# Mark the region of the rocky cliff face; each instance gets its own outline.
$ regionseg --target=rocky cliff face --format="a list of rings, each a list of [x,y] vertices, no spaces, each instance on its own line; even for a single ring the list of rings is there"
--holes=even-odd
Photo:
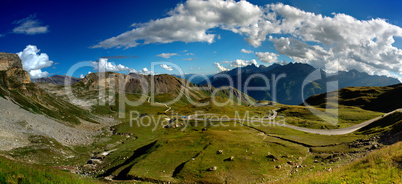
[[[22,62],[18,55],[10,53],[6,53],[0,52],[0,71],[5,71],[5,79],[13,78],[14,79],[20,83],[24,84],[31,83],[30,75],[27,71],[23,70],[22,63]]]
[[[3,71],[8,70],[12,68],[21,68],[22,70],[22,64],[21,60],[18,55],[10,53],[8,53],[0,52],[0,71]]]
[[[6,71],[6,77],[15,77],[15,79],[19,82],[23,84],[27,84],[32,82],[31,81],[29,73],[24,70],[21,68],[12,68]]]

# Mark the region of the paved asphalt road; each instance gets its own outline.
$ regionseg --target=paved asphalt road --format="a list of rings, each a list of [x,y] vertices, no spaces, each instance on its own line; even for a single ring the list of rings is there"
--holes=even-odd
[[[295,126],[293,125],[276,123],[275,125],[281,126],[301,131],[315,134],[328,135],[341,135],[351,133],[376,121],[383,117],[387,116],[397,111],[402,112],[402,109],[398,109],[383,115],[353,126],[345,128],[339,129],[330,129],[332,130],[324,129],[313,129]],[[217,118],[209,118],[211,119],[205,118],[197,118],[197,116],[212,116],[216,114],[197,114],[195,115],[191,115],[187,117],[187,120],[193,120],[202,121],[206,120],[213,121],[239,121],[258,122],[269,123],[273,124],[273,122],[265,121],[254,120],[250,120],[234,118],[226,118],[222,120],[218,120]],[[273,116],[269,117],[268,120],[272,120],[276,118],[277,114],[278,113],[274,110],[272,111],[274,112]]]

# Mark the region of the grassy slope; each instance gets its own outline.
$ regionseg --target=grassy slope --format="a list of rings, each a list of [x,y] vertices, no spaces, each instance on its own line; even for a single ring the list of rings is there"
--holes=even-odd
[[[255,129],[231,122],[227,126],[209,126],[200,121],[197,127],[193,121],[185,130],[181,127],[174,129],[166,129],[160,124],[156,127],[152,123],[148,126],[137,126],[135,121],[131,125],[128,114],[121,125],[116,126],[116,133],[132,135],[136,139],[126,139],[122,145],[116,145],[107,149],[118,149],[107,157],[102,167],[107,171],[105,176],[112,174],[121,179],[139,179],[149,181],[203,182],[221,181],[220,182],[272,181],[285,176],[293,169],[286,161],[299,162],[298,157],[305,158],[303,164],[313,165],[315,155],[320,155],[325,163],[329,162],[325,157],[331,156],[332,152],[350,152],[359,151],[359,149],[349,149],[348,144],[358,139],[367,138],[363,135],[352,135],[326,136],[306,133],[278,126],[270,126],[254,123],[253,127],[271,136],[266,136]],[[236,111],[241,113],[239,118],[243,118],[246,111],[250,111],[250,116],[256,115],[263,116],[276,107],[269,106],[255,107],[248,107],[236,104],[220,107],[212,104],[204,107],[198,107],[191,105],[185,105],[189,103],[181,100],[171,106],[174,112],[184,115],[194,114],[195,110],[234,117]],[[381,115],[381,113],[370,114],[370,111],[345,106],[340,113],[343,121],[352,120],[357,123],[375,116]],[[149,115],[143,118],[145,124],[149,123],[151,117],[157,118],[166,117],[162,114],[167,107],[161,106],[154,106],[146,102],[140,106],[126,108],[127,113],[133,110]],[[302,106],[278,106],[287,108],[287,112],[299,112],[298,116],[290,113],[287,117],[291,118],[296,116],[308,120],[317,119]],[[162,94],[156,96],[156,101],[163,102],[173,99],[172,95]],[[138,100],[141,96],[137,94],[128,94],[127,99],[133,101]],[[266,157],[269,153],[281,159],[276,162],[272,162]],[[217,166],[219,170],[212,172],[206,171],[211,166]],[[217,102],[227,102],[225,97],[217,97]],[[235,162],[224,161],[231,156],[235,156]],[[293,142],[299,142],[311,147],[310,152],[306,152],[309,148]],[[216,151],[221,149],[225,151],[224,155],[217,155]],[[203,98],[199,102],[211,102],[211,98]],[[278,170],[274,167],[281,164],[285,169]],[[119,135],[113,135],[112,139],[120,140]],[[204,126],[208,126],[207,131],[200,131]],[[319,165],[316,170],[327,167]],[[331,167],[341,163],[331,163]],[[318,121],[321,127],[323,123]],[[180,124],[185,122],[176,121]]]
[[[344,166],[334,169],[330,172],[324,171],[309,174],[305,176],[297,178],[293,178],[289,180],[282,180],[278,183],[318,183],[322,184],[327,183],[340,183],[387,183],[402,183],[402,142],[400,142],[395,144],[376,151],[370,153],[366,156],[350,163]]]
[[[278,126],[268,126],[264,124],[252,123],[253,127],[275,137],[266,136],[257,130],[233,122],[218,126],[212,126],[203,122],[193,122],[184,129],[180,128],[172,129],[163,129],[162,125],[145,127],[139,126],[135,123],[131,126],[127,117],[121,125],[116,126],[117,133],[131,133],[136,139],[127,141],[108,157],[105,163],[105,170],[109,170],[109,174],[119,176],[123,179],[141,179],[151,181],[210,182],[217,181],[224,182],[271,181],[287,175],[292,169],[290,165],[285,163],[289,161],[298,162],[298,157],[306,158],[305,164],[313,164],[314,159],[311,155],[326,153],[337,152],[352,152],[358,150],[346,148],[348,143],[364,138],[364,135],[353,135],[327,136],[305,133]],[[218,107],[212,105],[202,108],[198,108],[188,105],[183,107],[178,105],[178,111],[186,115],[198,110],[202,110],[206,113],[215,113],[223,115],[227,115],[237,110],[242,112],[250,109],[252,115],[264,114],[275,107],[268,106],[260,107],[228,106]],[[141,107],[142,113],[149,113],[143,124],[148,124],[148,117],[159,117],[153,107],[146,103]],[[272,162],[266,157],[269,153],[281,159],[276,162]],[[309,148],[286,140],[294,141],[313,146],[310,153],[306,152]],[[218,170],[212,173],[206,170],[213,166],[218,166]],[[234,162],[224,161],[230,156],[236,157]],[[224,155],[217,155],[216,151],[221,149],[225,151]],[[280,170],[274,169],[276,165],[281,165],[286,169]],[[330,145],[327,151],[319,146]],[[204,126],[208,126],[207,131],[200,131]],[[132,106],[128,111],[139,108]],[[207,98],[200,101],[209,101]],[[239,114],[242,119],[244,114]],[[280,138],[288,139],[282,141]],[[326,167],[321,166],[316,169]]]
[[[286,118],[286,122],[290,124],[302,127],[314,128],[319,129],[330,129],[343,128],[355,125],[382,115],[384,113],[366,110],[356,107],[340,105],[337,112],[332,109],[331,108],[328,112],[329,117],[334,120],[338,120],[337,124],[328,123],[312,113],[309,109],[304,106],[296,106],[280,105],[281,110],[278,110],[279,115],[284,115]],[[322,112],[326,110],[319,107],[312,107]]]
[[[357,148],[351,148],[347,145],[359,139],[367,139],[371,136],[364,134],[350,135],[328,136],[305,133],[277,126],[270,126],[254,123],[253,127],[268,134],[304,144],[310,145],[310,153],[304,152],[305,147],[274,138],[266,137],[244,126],[232,124],[227,127],[218,126],[209,128],[206,132],[191,132],[184,133],[177,130],[171,130],[162,140],[157,150],[138,162],[128,174],[145,178],[156,178],[163,181],[175,181],[175,179],[183,180],[187,182],[209,182],[218,181],[222,182],[269,181],[273,181],[286,175],[283,174],[291,171],[290,167],[279,171],[273,168],[277,165],[287,166],[286,161],[290,161],[298,162],[296,158],[300,156],[304,158],[302,165],[307,165],[306,169],[298,172],[302,173],[294,177],[302,177],[312,172],[316,172],[320,173],[327,168],[332,168],[341,166],[349,161],[351,155],[339,156],[345,153],[353,154],[367,149],[367,147]],[[400,120],[400,114],[396,114],[388,118],[392,119],[380,120],[369,127],[370,135],[382,128],[386,131],[393,129],[398,129],[397,125],[388,122],[393,121]],[[373,166],[372,172],[383,176],[378,177],[388,176],[387,174],[398,173],[397,170],[376,169],[388,161],[386,160],[379,163],[374,162],[381,165]],[[285,158],[275,163],[265,161],[268,152],[280,158],[284,155],[294,155],[290,158]],[[178,174],[174,175],[172,171],[183,159],[185,163]],[[229,162],[221,161],[230,156],[234,156],[241,159],[236,159],[235,162]],[[207,168],[214,165],[219,167],[219,171],[213,172],[208,172]],[[220,156],[215,153],[220,149],[225,150],[225,156]],[[253,154],[247,154],[246,150],[252,150]],[[189,159],[195,155],[198,156],[193,160]],[[319,160],[321,164],[314,163],[315,160]],[[384,126],[384,120],[388,123]],[[198,149],[200,151],[198,155],[196,154]],[[380,173],[384,171],[389,173]],[[213,143],[209,142],[213,139]],[[363,172],[355,172],[359,174]]]
[[[82,164],[89,158],[89,154],[94,150],[97,153],[118,147],[118,152],[112,154],[107,158],[113,163],[110,165],[121,163],[123,161],[122,157],[130,158],[132,151],[153,141],[160,138],[164,132],[163,129],[156,133],[150,129],[143,127],[134,128],[127,126],[128,119],[122,119],[126,123],[116,126],[117,130],[116,133],[123,133],[128,132],[133,135],[133,139],[125,139],[124,136],[117,135],[107,138],[99,135],[99,141],[85,147],[79,146],[72,148],[65,148],[58,144],[55,140],[51,140],[45,137],[32,137],[33,145],[28,147],[16,149],[9,153],[15,157],[26,160],[34,155],[39,162],[45,165]],[[35,95],[27,96],[24,92],[17,89],[9,92],[1,87],[1,93],[2,97],[8,96],[15,100],[21,107],[35,113],[42,113],[57,119],[67,118],[72,123],[79,123],[77,117],[84,116],[83,119],[89,115],[86,112],[68,103],[64,104],[64,100],[56,99],[57,97],[46,93],[40,89],[36,89],[39,93],[32,93]],[[146,102],[143,106],[130,108],[126,111],[137,110],[141,113],[155,114],[162,113],[167,109],[163,105],[156,107]],[[95,106],[92,111],[101,114],[114,114],[118,107],[106,105],[104,106]],[[156,101],[164,102],[170,100],[174,96],[167,94],[156,95]],[[174,108],[179,108],[189,103],[185,100],[181,100],[171,106]],[[136,100],[141,96],[134,94],[127,94],[128,100]],[[210,96],[209,92],[197,92],[200,98]],[[76,156],[71,159],[66,159],[59,155],[65,155],[65,153]],[[28,93],[34,91],[30,88],[36,85],[26,85]],[[53,155],[53,159],[49,159],[45,155]],[[220,96],[227,97],[224,93],[219,93]],[[111,169],[106,164],[104,168]],[[49,142],[53,141],[56,146]],[[46,108],[50,106],[53,108]],[[57,113],[52,111],[59,111]]]
[[[235,182],[262,181],[262,178],[275,178],[279,175],[285,176],[290,168],[289,166],[284,170],[275,171],[274,167],[279,164],[286,165],[287,160],[296,161],[298,157],[307,155],[307,149],[302,146],[275,138],[264,136],[259,132],[241,125],[240,124],[226,123],[222,126],[215,126],[209,125],[206,131],[202,131],[204,124],[201,123],[197,126],[194,122],[183,131],[181,128],[171,129],[159,129],[152,132],[143,127],[141,131],[136,131],[139,127],[135,127],[129,128],[128,124],[121,128],[125,130],[124,132],[132,132],[134,136],[138,136],[137,140],[126,143],[107,158],[110,162],[116,165],[121,165],[122,168],[115,170],[115,175],[121,175],[121,172],[125,172],[124,178],[133,178],[152,179],[162,181],[209,182],[218,181],[222,182],[226,181],[231,183]],[[134,150],[154,142],[157,141],[155,145],[151,148],[149,152],[143,152],[139,157],[136,151],[129,151],[129,149]],[[277,156],[284,155],[289,155],[289,158],[283,158],[276,162],[272,162],[266,157],[270,153]],[[132,161],[121,164],[125,160],[117,159],[121,156],[127,158],[134,157]],[[214,165],[218,167],[217,172],[210,172],[206,170]],[[235,156],[235,161],[224,161],[231,156]],[[220,155],[215,153],[219,150],[224,150],[224,154]],[[129,172],[123,170],[128,167]],[[142,142],[141,146],[138,145]]]
[[[370,152],[366,156],[356,159],[354,157],[352,162],[346,162],[335,167],[328,165],[323,169],[317,170],[319,172],[311,172],[313,169],[308,172],[302,172],[298,175],[295,175],[285,179],[279,180],[279,183],[379,183],[402,183],[402,142],[398,142],[392,145],[383,147],[380,149]],[[383,135],[379,141],[383,141],[399,135],[402,129],[402,112],[396,112],[377,121],[355,133],[355,137],[371,137],[374,135]],[[343,153],[348,151],[352,154],[357,148],[351,148],[344,144],[339,144],[331,147],[313,148],[311,152],[320,152],[324,157],[316,157],[313,159],[321,159],[329,154],[322,154],[326,151],[329,153],[338,152]],[[327,168],[336,168],[329,172],[328,173]],[[396,140],[392,139],[391,143]]]
[[[275,138],[262,136],[258,131],[237,124],[229,123],[225,126],[212,126],[204,122],[191,122],[186,128],[182,127],[174,129],[164,129],[162,124],[147,126],[151,117],[159,118],[167,115],[158,116],[167,107],[155,107],[146,102],[141,107],[127,107],[127,111],[136,110],[148,115],[143,118],[142,126],[138,126],[135,120],[130,127],[130,120],[127,115],[122,124],[115,126],[117,134],[129,134],[136,139],[128,139],[122,144],[108,149],[118,149],[107,157],[103,166],[107,171],[107,175],[112,174],[124,179],[140,179],[152,181],[200,181],[210,182],[214,181],[244,182],[249,180],[254,181],[259,181],[263,178],[276,177],[277,174],[285,175],[289,169],[269,174],[267,170],[272,170],[276,164],[285,164],[288,159],[294,160],[298,157],[307,155],[307,148]],[[206,113],[231,114],[236,110],[241,111],[252,110],[252,114],[264,113],[272,107],[247,108],[241,105],[219,107],[211,105],[199,109],[190,105],[183,106],[179,103],[171,105],[178,113],[186,115],[192,114],[197,110],[202,110]],[[294,155],[294,158],[283,159],[276,163],[268,161],[266,157],[269,151],[276,155],[285,154]],[[215,165],[220,169],[216,172],[209,172],[205,170]],[[135,101],[140,96],[132,94],[127,96],[129,100]],[[159,95],[155,98],[161,101],[170,97],[166,95]],[[233,162],[223,161],[233,155],[237,160]],[[215,153],[218,149],[226,150],[222,156]],[[228,100],[218,96],[217,101],[222,102]],[[200,102],[208,102],[210,98],[205,98]],[[118,135],[114,135],[111,139],[117,139]],[[207,125],[207,131],[201,131]],[[178,124],[185,123],[181,121],[177,121]],[[190,159],[197,156],[195,160]]]
[[[335,153],[352,153],[366,148],[349,148],[348,144],[359,139],[368,138],[363,135],[351,135],[327,136],[305,133],[282,127],[261,125],[254,123],[253,127],[266,133],[269,137],[252,128],[237,123],[227,122],[218,126],[207,125],[207,131],[200,130],[204,127],[203,122],[199,122],[197,127],[194,121],[182,132],[183,128],[169,129],[158,128],[153,132],[150,127],[130,127],[128,122],[117,127],[119,133],[130,133],[138,139],[128,141],[118,147],[119,150],[108,156],[106,163],[111,163],[111,166],[107,166],[105,170],[120,166],[111,173],[126,179],[140,179],[151,181],[199,182],[222,182],[237,183],[267,181],[274,181],[286,176],[294,168],[286,162],[290,161],[304,165],[315,166],[314,172],[322,170],[326,167],[333,167],[342,164],[346,161],[331,163],[329,157]],[[138,152],[139,150],[155,141],[157,142],[146,151]],[[280,159],[274,162],[267,157],[270,153]],[[219,170],[212,172],[206,170],[213,166],[217,166]],[[325,165],[315,164],[316,159],[322,160]],[[235,156],[235,161],[224,161],[231,156]],[[216,154],[216,150],[225,150],[223,155]],[[298,142],[311,146],[307,147],[290,141]],[[275,169],[276,165],[281,165],[283,169]],[[299,156],[304,160],[298,160]]]
[[[327,93],[315,95],[307,99],[306,101],[308,104],[320,107],[325,107],[325,103],[327,99],[334,99],[336,92],[339,97],[339,104],[347,106],[352,106],[359,107],[363,109],[381,112],[389,112],[398,108],[402,108],[402,98],[398,98],[402,91],[402,85],[402,84],[384,87],[351,87],[343,88],[339,90]]]
[[[332,167],[340,164],[332,164],[325,158],[340,152],[350,153],[360,150],[348,148],[348,144],[358,139],[368,138],[364,135],[325,136],[305,133],[277,126],[266,126],[256,123],[248,127],[232,122],[224,126],[213,126],[206,124],[207,131],[200,130],[205,127],[203,122],[196,127],[193,121],[184,131],[180,128],[172,129],[165,129],[159,124],[155,129],[155,126],[136,126],[135,122],[130,127],[129,115],[125,117],[122,124],[115,126],[116,134],[108,138],[98,137],[106,141],[100,141],[86,147],[77,147],[76,150],[83,153],[93,150],[100,152],[107,150],[118,149],[106,158],[102,167],[109,174],[117,175],[123,179],[141,179],[155,181],[204,182],[225,182],[235,183],[273,181],[287,176],[294,168],[286,162],[291,161],[295,163],[311,166],[318,155],[327,165],[317,165],[312,171],[322,171],[325,167]],[[173,110],[184,115],[192,114],[197,110],[202,110],[206,113],[215,113],[223,115],[230,115],[237,111],[241,112],[241,117],[245,111],[251,111],[250,115],[264,115],[275,107],[247,107],[240,105],[218,107],[213,105],[200,108],[189,105],[186,100],[181,100],[171,106]],[[316,127],[327,126],[321,122],[303,107],[297,106],[280,106],[286,108],[282,112],[290,123],[294,123],[300,119],[312,122],[309,126]],[[340,119],[344,121],[341,127],[360,122],[381,114],[352,107],[342,106],[340,113]],[[145,101],[143,105],[135,107],[127,107],[127,113],[133,110],[159,118],[158,114],[163,114],[167,107],[161,106],[153,106]],[[114,114],[113,110],[117,110],[116,106],[107,106],[95,106],[94,110],[101,114],[106,113]],[[169,100],[174,96],[167,94],[161,94],[156,97],[156,101],[161,102]],[[196,93],[202,102],[209,101],[207,92]],[[136,94],[128,94],[127,99],[134,101],[141,97]],[[213,166],[217,166],[219,170],[211,172],[206,170]],[[222,94],[217,100],[223,102],[228,95]],[[275,162],[266,156],[273,155],[279,159]],[[224,150],[224,154],[220,155],[216,154],[216,150]],[[235,156],[234,161],[224,161],[231,156]],[[282,165],[282,169],[275,169],[277,165]],[[130,134],[131,138],[126,138],[124,134]],[[86,153],[80,162],[85,162],[85,157]],[[328,126],[323,128],[340,128]],[[145,123],[150,120],[145,119]]]
[[[280,111],[282,115],[285,115],[288,123],[302,127],[331,129],[348,127],[379,116],[383,114],[383,112],[389,112],[398,108],[401,108],[402,101],[398,97],[402,89],[402,85],[393,85],[395,86],[379,87],[349,87],[327,93],[315,95],[307,99],[306,102],[314,108],[322,112],[325,112],[327,106],[330,107],[332,103],[327,103],[335,100],[339,102],[338,114],[330,108],[328,112],[329,119],[337,119],[339,120],[337,124],[333,124],[327,123],[313,114],[304,106],[283,106]]]
[[[49,183],[49,184],[53,183],[57,184],[61,183],[66,184],[74,183],[78,184],[93,183],[98,183],[98,181],[88,179],[84,178],[81,178],[76,175],[65,172],[48,167],[37,165],[32,165],[10,160],[0,156],[0,183]]]
[[[390,132],[393,134],[397,133],[397,131],[401,131],[402,129],[402,112],[394,112],[394,113],[375,122],[365,127],[364,127],[356,132],[359,134],[377,134],[386,132]]]

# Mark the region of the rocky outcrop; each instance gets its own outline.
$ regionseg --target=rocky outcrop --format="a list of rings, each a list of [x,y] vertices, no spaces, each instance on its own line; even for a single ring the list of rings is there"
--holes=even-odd
[[[0,52],[0,71],[3,71],[8,70],[14,68],[18,68],[22,69],[22,64],[21,60],[18,55],[10,53],[8,53]]]
[[[8,53],[0,52],[0,66],[1,78],[2,82],[1,83],[8,87],[10,89],[20,88],[21,89],[25,89],[25,88],[24,84],[28,84],[31,83],[31,79],[29,74],[27,71],[23,70],[22,62],[18,55],[10,53]]]
[[[6,78],[13,77],[19,82],[23,84],[31,83],[31,81],[29,73],[21,68],[17,68],[15,67],[6,71]]]

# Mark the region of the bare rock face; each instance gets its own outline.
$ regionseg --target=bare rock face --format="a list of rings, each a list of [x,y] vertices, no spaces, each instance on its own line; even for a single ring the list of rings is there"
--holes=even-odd
[[[8,53],[0,52],[0,71],[3,71],[8,70],[14,68],[18,68],[22,69],[22,64],[21,60],[18,55],[10,53]]]
[[[25,84],[30,83],[31,83],[31,81],[29,73],[21,68],[13,68],[6,71],[6,77],[15,77],[15,79],[21,83]]]
[[[4,80],[8,81],[5,83],[17,83],[26,84],[31,83],[31,79],[29,74],[28,72],[23,70],[22,62],[18,55],[16,54],[0,52],[0,71],[1,71],[5,72],[3,74]],[[22,84],[21,89],[25,88],[24,84],[23,86]],[[8,85],[11,89],[11,86],[16,86],[8,84]],[[15,82],[9,82],[10,79]]]
[[[31,77],[27,71],[23,70],[22,65],[22,63],[20,57],[16,54],[0,52],[0,71],[6,71],[5,73],[5,77],[8,78],[12,77],[22,84],[26,84],[31,83]]]

